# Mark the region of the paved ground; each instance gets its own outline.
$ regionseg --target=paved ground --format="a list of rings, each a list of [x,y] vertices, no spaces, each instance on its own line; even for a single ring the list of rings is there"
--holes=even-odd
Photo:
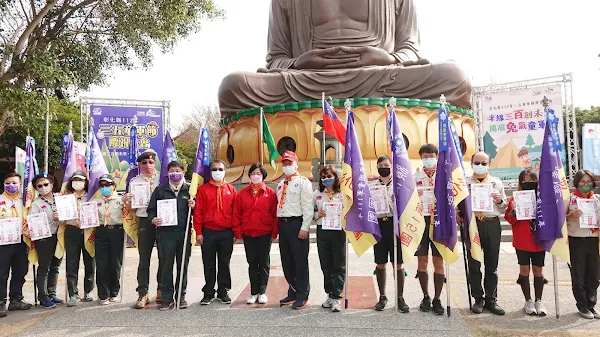
[[[153,304],[144,310],[130,309],[135,299],[137,253],[136,249],[127,249],[124,302],[101,307],[95,303],[83,303],[74,308],[62,307],[50,310],[37,308],[24,312],[10,312],[9,316],[0,320],[0,336],[29,336],[38,334],[72,336],[266,336],[275,335],[312,336],[316,335],[339,336],[496,336],[575,336],[579,335],[600,336],[600,320],[584,320],[577,315],[571,290],[567,264],[558,262],[558,279],[561,314],[559,320],[555,316],[552,271],[548,268],[547,277],[551,282],[546,288],[544,300],[549,310],[548,317],[528,317],[522,311],[523,298],[519,286],[515,283],[518,271],[515,253],[510,245],[503,243],[499,272],[500,283],[499,290],[500,303],[507,311],[507,316],[500,317],[487,313],[475,316],[469,312],[462,258],[451,267],[450,286],[452,313],[450,318],[417,311],[422,296],[418,282],[415,278],[416,260],[407,267],[408,275],[405,296],[411,308],[410,314],[395,314],[391,306],[383,312],[376,312],[370,309],[377,301],[371,250],[358,259],[352,251],[350,257],[351,293],[350,297],[351,309],[335,314],[319,307],[324,296],[316,246],[311,246],[310,258],[312,290],[309,307],[302,311],[294,311],[288,307],[280,308],[276,304],[285,287],[277,245],[272,249],[272,278],[269,286],[270,304],[262,308],[250,308],[243,303],[247,293],[248,277],[243,245],[236,245],[232,259],[233,288],[230,294],[235,302],[230,306],[215,302],[206,308],[199,305],[203,283],[200,248],[194,248],[190,270],[190,281],[187,298],[191,305],[187,310],[159,312]],[[33,301],[32,278],[30,272],[25,288],[27,301]],[[64,263],[59,284],[59,296],[64,296]],[[390,271],[388,277],[388,294],[393,297],[393,279]],[[551,258],[547,256],[546,265],[551,267]]]

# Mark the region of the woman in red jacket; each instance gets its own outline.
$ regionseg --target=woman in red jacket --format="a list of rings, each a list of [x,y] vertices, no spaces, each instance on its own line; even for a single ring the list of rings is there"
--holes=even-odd
[[[245,188],[240,191],[234,204],[233,229],[235,238],[239,240],[243,238],[249,270],[249,276],[251,287],[251,295],[247,300],[247,304],[253,304],[257,302],[261,304],[266,304],[268,300],[266,290],[270,272],[270,254],[271,242],[277,238],[278,232],[277,206],[278,200],[274,190],[264,184],[267,174],[265,169],[260,163],[254,163],[248,173],[251,183]]]
[[[545,257],[545,253],[544,249],[535,243],[533,234],[536,226],[536,220],[517,220],[515,198],[511,196],[508,207],[505,214],[505,219],[512,225],[513,237],[513,246],[516,250],[517,257],[520,268],[519,278],[516,283],[520,284],[526,301],[524,307],[525,314],[544,316],[546,315],[546,310],[541,301],[544,286],[545,282],[543,274],[543,269]],[[519,174],[517,190],[537,190],[538,184],[538,177],[532,169],[525,169]],[[530,270],[530,264],[534,275],[534,280],[535,302],[531,299],[529,278]],[[535,208],[530,211],[535,212]]]

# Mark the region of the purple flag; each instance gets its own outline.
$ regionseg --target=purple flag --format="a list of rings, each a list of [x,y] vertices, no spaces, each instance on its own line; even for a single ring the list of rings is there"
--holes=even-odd
[[[89,178],[88,197],[88,201],[94,198],[94,194],[99,190],[99,180],[102,175],[109,173],[105,162],[93,128],[93,126],[90,130],[90,136],[91,140],[90,147],[90,156]]]
[[[210,161],[210,140],[208,130],[207,128],[201,128],[199,132],[199,138],[197,152],[194,164],[191,184],[190,189],[190,196],[195,197],[198,187],[209,181],[211,178],[211,174],[209,169]]]
[[[63,181],[66,183],[77,170],[77,161],[76,154],[74,146],[74,140],[72,132],[68,132],[67,137],[66,143],[67,147],[64,149],[65,153],[66,160],[64,169],[65,169],[64,177]]]
[[[346,142],[344,160],[342,174],[342,184],[346,184],[351,180],[351,185],[353,200],[352,205],[346,215],[346,231],[359,232],[372,234],[377,241],[381,241],[381,234],[377,218],[371,197],[361,152],[354,128],[354,113],[348,110],[348,114],[346,130]]]
[[[28,204],[27,201],[31,202],[33,200],[34,190],[31,185],[33,179],[38,172],[37,162],[35,158],[36,154],[35,147],[35,141],[32,137],[26,136],[26,152],[24,174],[22,186],[22,198],[23,204],[26,208]]]
[[[62,149],[62,153],[60,165],[60,168],[65,169],[67,166],[69,159],[69,153],[68,149],[72,148],[73,144],[73,138],[71,133],[69,132],[70,133],[65,133],[63,136]]]
[[[453,136],[447,111],[443,106],[439,111],[439,152],[436,171],[436,177],[434,189],[436,204],[434,215],[433,240],[453,250],[457,242],[456,214],[455,207],[455,194],[453,176],[453,171],[459,171],[463,179],[461,163]]]
[[[562,162],[560,158],[560,141],[558,137],[558,132],[553,131],[558,129],[557,120],[552,110],[548,109],[546,119],[547,120],[542,147],[539,176],[537,208],[537,223],[535,227],[534,236],[535,243],[549,252],[556,240],[563,237],[561,231],[566,218],[565,207],[563,200],[561,181]],[[554,138],[552,134],[557,135]]]
[[[138,151],[137,130],[137,127],[134,123],[130,129],[130,134],[129,149],[128,158],[129,168],[127,172],[126,177],[125,190],[129,192],[129,184],[132,179],[140,174],[138,165],[137,161]]]
[[[160,180],[160,184],[165,184],[169,182],[168,173],[168,164],[174,161],[178,161],[178,158],[173,140],[170,135],[170,131],[167,131],[164,140],[161,161]]]

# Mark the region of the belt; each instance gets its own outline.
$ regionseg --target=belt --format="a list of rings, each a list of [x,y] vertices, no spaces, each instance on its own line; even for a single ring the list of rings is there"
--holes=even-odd
[[[499,222],[499,218],[498,216],[495,216],[491,217],[484,217],[480,220],[483,222],[489,222],[496,221],[498,220]]]
[[[102,228],[103,226],[103,228],[111,230],[112,229],[119,229],[124,227],[121,225],[101,225]]]
[[[279,219],[282,221],[288,222],[296,220],[303,220],[303,217],[301,216],[293,216],[291,217],[280,217]]]
[[[390,215],[389,217],[388,216],[382,217],[381,217],[377,219],[385,222],[387,222],[389,220],[393,219],[392,218]]]

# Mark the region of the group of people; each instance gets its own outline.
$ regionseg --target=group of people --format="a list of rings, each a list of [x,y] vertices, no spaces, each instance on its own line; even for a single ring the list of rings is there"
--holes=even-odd
[[[186,307],[187,272],[192,244],[188,236],[195,232],[195,239],[201,246],[205,281],[201,305],[208,305],[215,299],[227,304],[232,302],[228,293],[231,288],[230,261],[235,241],[243,240],[247,259],[251,293],[246,302],[264,304],[269,301],[266,294],[270,271],[270,250],[272,242],[278,238],[284,276],[289,286],[287,294],[279,303],[299,310],[307,307],[310,288],[308,255],[310,226],[314,220],[317,227],[317,245],[326,296],[322,307],[339,313],[346,274],[346,234],[340,226],[333,228],[322,225],[328,210],[324,204],[342,202],[339,175],[334,166],[324,166],[319,173],[318,189],[313,192],[311,180],[298,174],[298,157],[289,150],[282,154],[283,178],[274,190],[266,185],[267,171],[259,162],[251,166],[248,172],[250,183],[239,192],[225,180],[226,164],[219,159],[210,163],[210,180],[198,188],[194,199],[184,178],[185,167],[177,161],[168,164],[168,183],[160,184],[155,167],[156,153],[147,150],[137,158],[141,172],[130,182],[148,182],[152,194],[147,207],[132,209],[132,190],[119,197],[116,192],[114,179],[108,174],[100,178],[100,197],[94,200],[98,205],[100,224],[95,233],[95,258],[85,249],[85,238],[77,220],[67,221],[65,233],[68,296],[67,305],[74,306],[80,301],[93,301],[94,275],[96,271],[97,298],[100,304],[105,305],[119,300],[124,241],[123,211],[134,211],[139,219],[137,287],[138,298],[134,307],[140,309],[148,304],[151,255],[154,247],[158,250],[157,292],[154,300],[161,310]],[[474,174],[467,178],[467,185],[489,183],[492,187],[493,211],[475,214],[484,256],[484,275],[479,262],[468,255],[468,271],[474,304],[471,311],[479,313],[486,309],[497,315],[504,315],[504,310],[497,304],[497,273],[501,236],[500,218],[504,217],[512,226],[519,267],[518,281],[525,297],[524,311],[528,314],[547,315],[541,299],[545,282],[543,274],[545,251],[534,242],[535,220],[517,220],[515,199],[506,197],[501,179],[489,175],[490,156],[479,151],[470,158]],[[593,199],[599,208],[600,198],[594,194],[595,178],[590,171],[578,171],[573,182],[575,190],[571,195],[567,214],[571,261],[572,288],[580,314],[586,318],[600,318],[600,313],[595,310],[599,268],[598,229],[581,228],[579,220],[583,213],[577,208],[577,199]],[[410,312],[403,293],[406,276],[403,263],[412,257],[403,256],[399,245],[395,245],[393,223],[392,161],[388,156],[377,159],[378,178],[369,185],[385,186],[390,213],[377,215],[382,238],[374,247],[375,274],[380,295],[374,309],[382,311],[388,303],[386,292],[386,267],[389,262],[396,265],[397,307],[403,313]],[[37,287],[42,307],[51,308],[64,302],[55,293],[61,259],[55,256],[59,223],[53,196],[53,179],[45,174],[32,179],[39,196],[32,203],[29,213],[45,213],[51,226],[52,237],[34,241],[39,257]],[[419,309],[442,315],[444,310],[440,297],[445,281],[443,260],[429,236],[431,217],[425,216],[426,230],[416,254],[418,261],[417,275],[423,294]],[[5,316],[8,278],[11,273],[8,310],[26,310],[32,306],[23,301],[22,289],[28,269],[27,245],[22,243],[0,246],[0,317]],[[22,217],[21,176],[10,172],[4,179],[4,192],[0,197],[0,218]],[[425,144],[418,150],[424,167],[415,172],[416,187],[434,187],[438,150],[434,144]],[[87,199],[88,178],[84,172],[77,172],[68,180],[64,193],[73,193],[79,202]],[[176,199],[177,226],[161,226],[164,222],[158,215],[159,200]],[[519,175],[518,190],[537,190],[537,176],[530,168]],[[81,299],[77,291],[79,262],[82,254],[85,267],[84,294]],[[429,292],[429,248],[433,263],[433,300]],[[530,290],[530,271],[533,271],[534,297]],[[173,273],[176,265],[177,277],[174,284]],[[463,225],[460,213],[457,224]]]

